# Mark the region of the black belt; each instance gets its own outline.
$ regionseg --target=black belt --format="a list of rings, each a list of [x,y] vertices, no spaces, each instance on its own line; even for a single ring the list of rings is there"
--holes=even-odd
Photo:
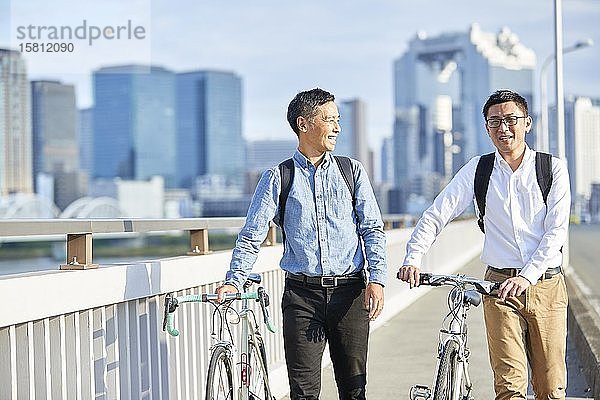
[[[492,271],[509,277],[513,277],[518,275],[521,270],[514,268],[496,268],[488,265],[488,269]],[[555,267],[553,268],[548,268],[540,279],[549,279],[558,274],[562,273],[561,267]]]
[[[310,276],[299,274],[286,273],[286,278],[295,281],[304,283],[306,285],[317,286],[322,288],[326,288],[354,284],[358,282],[364,282],[363,272],[359,272],[351,275],[327,276]]]

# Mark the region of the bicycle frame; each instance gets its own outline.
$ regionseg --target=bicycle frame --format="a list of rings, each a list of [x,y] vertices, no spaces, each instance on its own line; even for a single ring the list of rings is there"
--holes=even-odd
[[[249,393],[251,375],[252,373],[248,360],[250,355],[249,343],[252,342],[258,345],[258,338],[262,336],[258,331],[258,325],[253,311],[248,306],[248,299],[242,299],[242,307],[239,312],[241,327],[241,342],[239,348],[240,353],[239,358],[239,374],[234,374],[234,385],[239,388],[239,395],[238,399],[242,400],[246,400],[250,399],[250,391]],[[261,372],[263,376],[267,375],[267,367],[262,361],[260,364],[263,369]],[[266,383],[266,391],[272,398],[270,384],[267,378]],[[236,382],[238,375],[240,380]]]
[[[255,300],[260,303],[265,323],[270,332],[275,332],[275,328],[269,318],[267,309],[268,303],[268,296],[260,286],[256,292],[247,292],[224,295],[224,303],[214,303],[217,298],[217,294],[190,295],[174,297],[169,293],[165,299],[165,312],[163,322],[163,329],[173,336],[178,336],[179,332],[174,326],[174,312],[179,304],[189,302],[211,302],[216,308],[213,314],[213,332],[211,336],[212,343],[209,348],[211,364],[214,354],[220,354],[222,362],[216,361],[215,365],[222,363],[229,378],[228,385],[232,400],[245,400],[254,399],[256,395],[250,391],[253,376],[259,376],[259,389],[265,391],[266,398],[272,399],[271,390],[268,380],[268,375],[264,345],[255,313],[249,306],[249,300]],[[236,340],[230,328],[230,324],[239,326],[239,340]],[[241,306],[239,310],[233,309],[229,304],[234,300],[241,300]],[[229,321],[226,314],[233,310],[237,317],[237,321]],[[215,318],[218,314],[220,322],[218,332],[215,333]],[[207,380],[207,390],[213,387],[209,367],[209,376]],[[252,357],[259,358],[254,363],[254,370],[250,363],[253,361]],[[256,354],[251,354],[254,347]],[[261,371],[255,371],[260,366]],[[220,360],[219,356],[214,360]]]
[[[444,317],[438,338],[438,360],[433,384],[434,392],[427,386],[419,385],[412,386],[409,395],[411,400],[428,399],[433,395],[435,400],[441,399],[446,400],[467,400],[472,399],[471,393],[473,388],[469,373],[468,364],[470,353],[467,343],[467,318],[470,307],[480,305],[482,298],[482,294],[488,295],[498,287],[497,283],[459,275],[435,275],[428,273],[421,273],[420,284],[435,286],[449,285],[453,287],[448,295],[448,303],[449,313]],[[475,289],[467,289],[468,285]]]
[[[468,369],[468,365],[470,354],[467,344],[467,316],[471,303],[464,297],[468,292],[464,286],[454,286],[451,290],[448,296],[450,312],[445,319],[451,317],[448,325],[448,329],[440,329],[438,348],[438,361],[442,359],[443,351],[449,341],[454,341],[458,346],[458,362],[461,368],[455,373],[459,374],[453,380],[454,386],[451,391],[452,395],[451,400],[458,400],[461,395],[461,386],[464,378],[466,392],[464,395],[468,399],[472,391],[472,385]],[[436,370],[441,366],[439,361]],[[434,388],[436,383],[434,378]]]

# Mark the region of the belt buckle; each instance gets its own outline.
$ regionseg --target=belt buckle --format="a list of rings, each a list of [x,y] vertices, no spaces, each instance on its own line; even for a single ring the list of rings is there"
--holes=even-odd
[[[333,276],[334,277],[328,276],[322,276],[321,279],[321,285],[323,288],[327,288],[336,287],[337,285],[337,277]]]

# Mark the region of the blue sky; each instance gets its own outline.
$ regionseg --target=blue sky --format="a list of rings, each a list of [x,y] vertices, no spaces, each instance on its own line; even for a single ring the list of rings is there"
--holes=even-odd
[[[51,2],[36,0],[0,0],[0,46],[17,46],[16,26],[29,24],[78,26],[85,19],[89,25],[114,26],[132,22],[145,28],[146,39],[137,41],[99,41],[87,48],[77,42],[80,51],[69,55],[27,55],[29,74],[32,79],[52,78],[76,85],[79,105],[84,108],[92,103],[90,71],[102,66],[134,62],[157,64],[176,71],[199,69],[223,69],[233,71],[243,77],[244,97],[244,134],[250,138],[293,138],[285,119],[286,106],[297,91],[318,86],[333,92],[338,99],[360,98],[367,103],[367,121],[371,146],[378,146],[381,138],[391,135],[393,110],[392,87],[392,62],[406,50],[408,42],[420,30],[432,36],[446,31],[465,31],[476,21],[484,31],[495,32],[505,26],[518,35],[521,41],[536,52],[538,59],[537,83],[540,64],[553,52],[554,42],[553,0],[506,0],[494,2],[477,2],[472,0],[370,1],[363,0],[327,1],[307,0],[300,2],[267,0],[239,1],[182,0],[169,2],[162,0],[55,0]],[[593,38],[595,46],[566,55],[564,59],[565,93],[600,97],[600,0],[563,0],[563,40],[566,47],[583,38]]]

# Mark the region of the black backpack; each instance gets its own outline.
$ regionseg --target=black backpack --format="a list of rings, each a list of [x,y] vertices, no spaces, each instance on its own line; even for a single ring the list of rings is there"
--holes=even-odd
[[[294,177],[294,160],[291,158],[280,163],[279,167],[281,178],[281,190],[279,198],[279,225],[282,231],[283,241],[285,244],[284,217],[286,204]],[[355,196],[355,189],[354,172],[352,166],[351,158],[336,155],[334,158],[340,170],[352,197],[352,205],[354,210],[356,201]]]
[[[477,206],[479,211],[478,220],[478,224],[482,232],[484,232],[484,223],[483,218],[485,214],[486,198],[489,182],[495,159],[495,153],[490,153],[481,156],[477,166],[474,181],[474,189]],[[542,194],[544,203],[547,205],[547,198],[552,185],[553,176],[552,173],[552,155],[547,153],[540,152],[536,152],[535,167],[536,165],[536,178]]]

